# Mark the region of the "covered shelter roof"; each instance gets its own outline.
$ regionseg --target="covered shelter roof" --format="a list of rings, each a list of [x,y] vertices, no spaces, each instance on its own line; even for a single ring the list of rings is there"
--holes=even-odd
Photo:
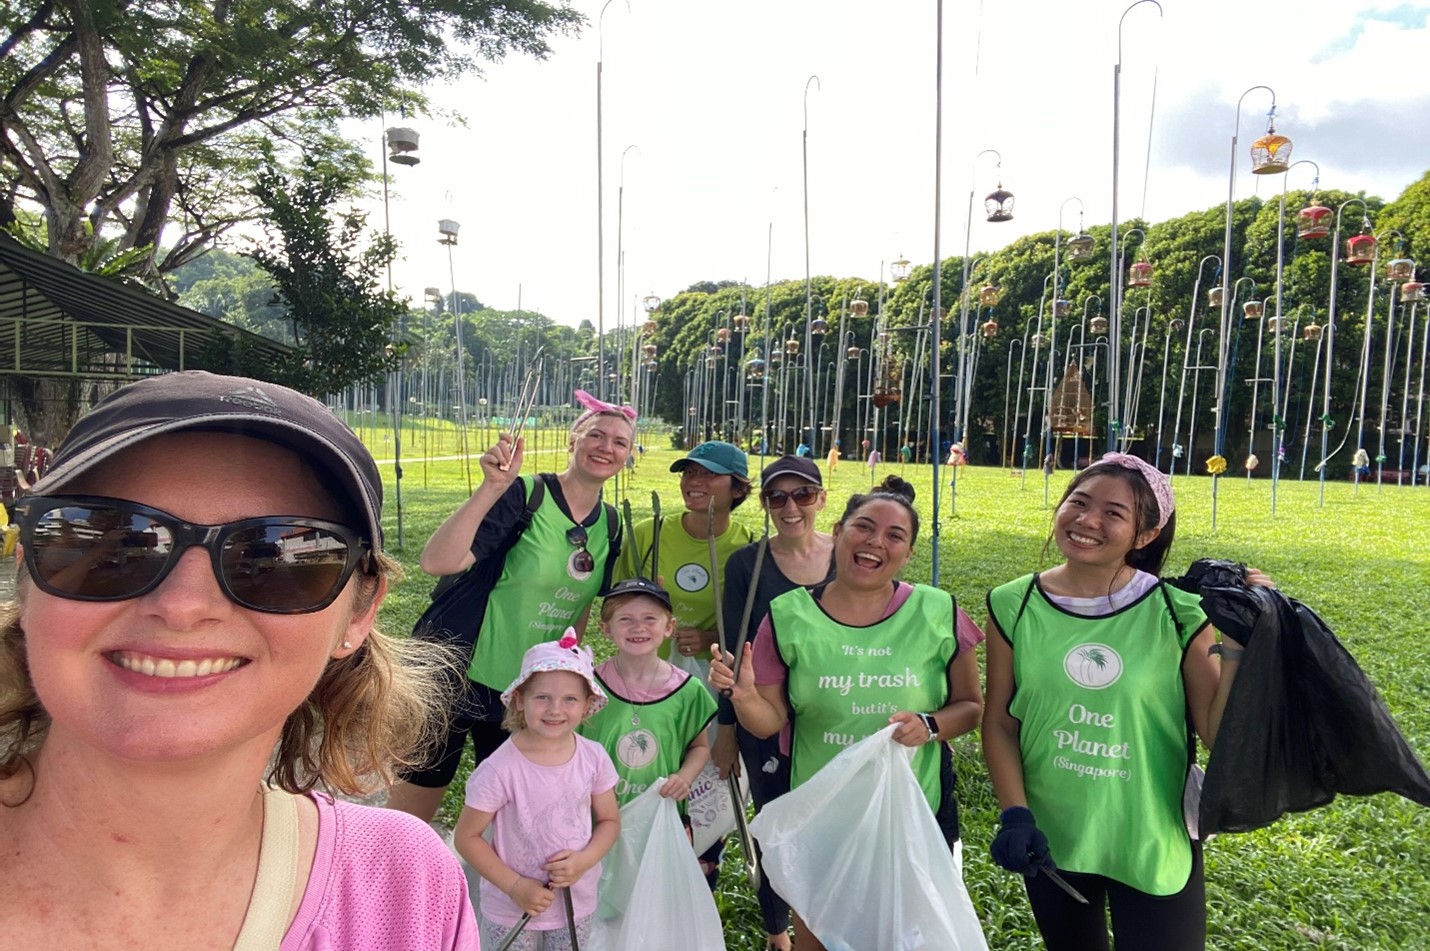
[[[67,377],[124,380],[173,370],[204,369],[225,373],[233,344],[242,344],[262,358],[277,359],[291,350],[287,345],[170,302],[118,280],[94,275],[27,247],[7,234],[0,233],[0,376]]]

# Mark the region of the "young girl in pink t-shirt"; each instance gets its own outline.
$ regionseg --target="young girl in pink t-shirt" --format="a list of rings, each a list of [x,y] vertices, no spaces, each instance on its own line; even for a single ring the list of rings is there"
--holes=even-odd
[[[501,696],[508,711],[502,725],[513,735],[468,778],[465,805],[454,834],[458,851],[481,875],[480,931],[484,947],[498,947],[514,929],[522,932],[509,947],[514,951],[566,951],[573,934],[581,946],[587,944],[601,860],[619,836],[619,813],[614,789],[618,776],[603,746],[576,734],[575,729],[608,700],[595,678],[591,655],[578,646],[573,629],[559,641],[536,645],[526,652],[519,676]],[[568,889],[570,902],[555,902],[558,887]],[[483,836],[489,825],[493,830],[490,844]]]

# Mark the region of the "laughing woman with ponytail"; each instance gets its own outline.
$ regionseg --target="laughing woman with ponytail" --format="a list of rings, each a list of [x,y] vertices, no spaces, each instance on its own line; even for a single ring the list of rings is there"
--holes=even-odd
[[[953,597],[940,589],[903,582],[896,577],[912,555],[919,522],[912,486],[893,475],[870,492],[852,497],[834,528],[834,577],[811,590],[800,587],[774,598],[753,646],[747,643],[737,669],[730,653],[712,663],[711,682],[716,689],[728,689],[740,724],[757,737],[771,737],[790,725],[791,789],[806,782],[847,744],[863,739],[894,723],[893,741],[919,749],[911,760],[928,804],[955,855],[959,854],[958,815],[950,750],[944,742],[976,728],[983,710],[972,638],[959,631]],[[818,951],[822,945],[795,910],[795,948]],[[851,686],[847,691],[824,689],[829,677]]]

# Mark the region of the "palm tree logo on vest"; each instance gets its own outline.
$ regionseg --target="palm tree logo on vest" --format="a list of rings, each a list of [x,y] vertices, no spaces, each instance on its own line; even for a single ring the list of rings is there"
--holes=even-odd
[[[1108,687],[1119,679],[1123,671],[1123,663],[1120,654],[1105,644],[1091,643],[1076,646],[1064,658],[1064,670],[1072,681],[1085,688],[1098,690]]]

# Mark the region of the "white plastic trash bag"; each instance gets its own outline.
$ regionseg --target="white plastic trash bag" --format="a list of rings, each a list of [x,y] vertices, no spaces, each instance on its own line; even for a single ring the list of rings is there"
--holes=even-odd
[[[844,750],[804,784],[765,806],[750,827],[762,850],[764,870],[775,890],[788,901],[829,951],[985,951],[988,945],[954,860],[910,765],[914,749],[892,741],[892,725]]]
[[[659,796],[662,779],[620,810],[621,832],[617,842],[603,861],[603,871],[598,887],[598,906],[589,942],[584,946],[591,951],[667,951],[674,946],[686,951],[725,951],[721,922],[711,893],[699,867],[697,857],[680,819],[676,800]]]

